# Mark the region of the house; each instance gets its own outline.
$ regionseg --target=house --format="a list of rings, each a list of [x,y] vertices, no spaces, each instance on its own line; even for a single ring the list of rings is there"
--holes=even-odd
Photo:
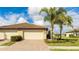
[[[0,29],[0,39],[6,39],[10,40],[11,38],[11,36],[19,35],[23,37],[24,39],[29,40],[42,40],[46,39],[46,34],[47,36],[46,32],[47,34],[47,28],[45,28],[45,27],[32,24],[25,23],[21,23],[19,24],[9,25],[5,26],[1,26]]]
[[[74,30],[67,32],[65,34],[66,37],[73,36],[79,36],[79,30],[78,29],[74,29]]]

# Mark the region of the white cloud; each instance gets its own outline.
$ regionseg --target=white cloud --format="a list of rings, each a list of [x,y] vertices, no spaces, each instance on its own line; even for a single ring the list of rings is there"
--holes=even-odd
[[[79,27],[79,14],[76,12],[71,10],[68,12],[68,16],[69,14],[72,18],[73,20],[73,23],[72,23],[74,27],[75,28]]]
[[[0,26],[11,25],[12,24],[23,23],[27,22],[24,18],[20,16],[22,14],[11,14],[9,15],[5,15],[5,18],[1,16],[0,17]]]
[[[9,23],[14,24],[16,23],[19,17],[21,17],[21,14],[12,14],[8,16]]]
[[[0,22],[0,26],[8,25],[8,24],[1,21]]]
[[[20,17],[17,22],[18,23],[29,23],[26,21],[27,20],[22,17]]]
[[[29,7],[28,9],[29,11],[27,12],[31,15],[34,15],[39,14],[39,13],[41,9],[42,8],[34,7]]]
[[[0,26],[9,25],[7,22],[8,22],[8,21],[4,19],[4,18],[0,16]]]
[[[28,12],[30,16],[33,20],[34,23],[32,24],[40,25],[44,25],[44,16],[40,15],[39,13],[41,9],[42,8],[36,8],[38,7],[33,8],[35,7],[30,7],[28,10]]]
[[[35,20],[33,24],[40,25],[44,26],[44,21],[43,20],[39,21],[41,20],[36,20],[36,22]]]
[[[40,15],[35,15],[31,17],[35,20],[41,20],[39,21],[43,20],[44,17]]]
[[[33,16],[32,16],[34,24],[39,25],[44,25],[44,17],[40,15],[35,15]]]

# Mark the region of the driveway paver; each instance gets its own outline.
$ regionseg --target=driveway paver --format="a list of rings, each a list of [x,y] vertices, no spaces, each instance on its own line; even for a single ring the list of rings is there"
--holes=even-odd
[[[18,42],[16,43],[11,46],[6,47],[4,48],[0,48],[0,51],[49,51],[48,46],[43,40],[24,40],[20,42]]]

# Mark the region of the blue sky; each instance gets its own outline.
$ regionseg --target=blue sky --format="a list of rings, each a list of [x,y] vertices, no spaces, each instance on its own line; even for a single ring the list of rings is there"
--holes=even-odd
[[[0,26],[8,25],[20,23],[27,22],[28,23],[32,23],[38,25],[44,25],[44,20],[43,22],[44,17],[44,13],[40,15],[39,12],[41,8],[37,8],[31,7],[30,8],[24,7],[0,7]],[[79,20],[79,7],[68,7],[64,8],[68,11],[68,15],[70,15],[73,19],[73,24],[74,28],[78,28],[79,26],[78,27],[79,23],[78,24]],[[63,32],[71,30],[71,28],[66,26],[65,26],[63,30]],[[59,32],[59,30],[58,26],[55,26],[55,27],[54,31],[57,32]],[[48,25],[49,27],[49,23],[45,23],[47,27]]]
[[[29,16],[28,13],[28,8],[26,7],[0,7],[0,16],[4,19],[3,22],[11,23],[15,23],[17,21],[13,22],[15,21],[10,19],[12,18],[9,18],[14,16],[16,19],[17,20],[21,17],[25,19],[26,21],[26,17],[28,17],[27,21],[31,23],[33,22]],[[10,20],[8,22],[4,20]]]

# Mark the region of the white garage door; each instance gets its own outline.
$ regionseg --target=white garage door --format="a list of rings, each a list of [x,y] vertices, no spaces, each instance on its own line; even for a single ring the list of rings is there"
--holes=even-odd
[[[36,40],[41,40],[45,39],[45,33],[43,32],[24,32],[24,37],[25,39]]]

